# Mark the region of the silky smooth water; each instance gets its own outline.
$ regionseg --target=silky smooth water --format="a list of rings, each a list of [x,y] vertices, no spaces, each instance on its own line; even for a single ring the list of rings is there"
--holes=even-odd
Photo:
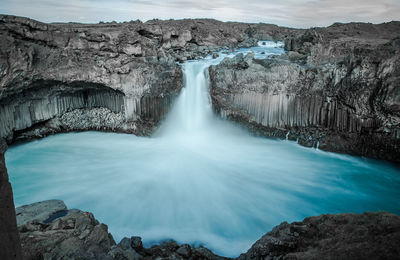
[[[93,212],[96,218],[109,225],[110,231],[118,241],[125,236],[140,235],[147,246],[165,239],[173,239],[181,243],[201,244],[222,255],[235,256],[245,251],[261,236],[282,221],[298,221],[307,216],[327,213],[377,211],[383,210],[400,214],[400,170],[394,166],[384,162],[325,152],[299,146],[294,142],[252,137],[245,131],[228,122],[213,117],[208,91],[207,67],[218,63],[224,56],[217,59],[187,62],[183,66],[186,85],[168,117],[154,136],[149,138],[123,134],[92,132],[61,134],[20,145],[10,147],[6,154],[7,165],[14,192],[16,206],[48,199],[63,199],[69,207]],[[268,43],[252,49],[259,58],[284,51],[276,44]],[[245,53],[250,50],[238,50]]]

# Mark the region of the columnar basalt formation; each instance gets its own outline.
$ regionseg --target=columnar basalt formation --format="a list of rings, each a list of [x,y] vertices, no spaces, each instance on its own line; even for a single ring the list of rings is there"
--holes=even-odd
[[[1,26],[2,66],[1,91],[1,137],[11,140],[16,138],[21,132],[34,126],[38,136],[53,132],[72,130],[104,129],[131,132],[142,134],[151,129],[143,129],[143,126],[152,126],[159,121],[166,112],[168,107],[181,88],[182,75],[179,67],[172,58],[158,59],[155,40],[141,36],[138,32],[141,23],[132,23],[115,29],[111,26],[83,27],[61,26],[42,24],[35,21],[14,17],[3,16]],[[115,122],[104,120],[104,125],[94,123],[85,125],[63,124],[62,116],[68,113],[76,113],[76,109],[92,110],[96,108],[105,108],[101,111],[96,111],[100,118],[113,118]]]
[[[285,39],[285,47],[289,52],[268,60],[258,60],[249,55],[226,59],[218,65],[210,67],[211,93],[214,108],[220,115],[245,124],[262,135],[298,140],[300,144],[317,147],[330,151],[347,153],[400,162],[400,86],[400,22],[377,25],[367,24],[336,24],[328,28],[312,29],[305,31],[301,36]]]

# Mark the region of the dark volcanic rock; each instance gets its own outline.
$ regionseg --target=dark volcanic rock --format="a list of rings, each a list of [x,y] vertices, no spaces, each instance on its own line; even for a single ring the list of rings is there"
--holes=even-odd
[[[399,246],[400,238],[400,217],[389,213],[381,213],[348,214],[330,215],[323,215],[315,217],[309,217],[300,222],[296,222],[289,224],[285,222],[276,227],[270,232],[265,235],[250,248],[247,253],[240,256],[240,260],[249,259],[400,259],[400,250]]]
[[[209,72],[211,80],[211,95],[214,108],[220,115],[245,124],[255,131],[267,136],[284,138],[288,132],[289,139],[298,140],[301,145],[312,146],[331,151],[347,153],[400,162],[400,68],[400,21],[381,25],[361,24],[335,25],[330,27],[306,30],[302,36],[287,39],[285,48],[290,51],[268,60],[257,60],[249,56],[240,56],[225,60],[219,65],[210,67]]]
[[[186,244],[180,245],[173,241],[166,241],[149,248],[144,248],[140,237],[123,238],[117,246],[107,230],[107,226],[98,222],[91,213],[74,210],[67,210],[63,202],[53,200],[36,203],[17,208],[17,216],[24,255],[24,259],[115,259],[123,260],[146,259],[228,259],[214,254],[209,250],[203,247],[197,248]],[[375,213],[327,215],[306,218],[302,221],[289,224],[284,222],[265,235],[250,248],[247,253],[241,255],[238,259],[361,259],[397,259],[400,255],[400,250],[398,246],[400,242],[400,217],[389,213]]]
[[[20,241],[16,225],[16,217],[14,207],[12,188],[9,182],[7,170],[6,168],[4,154],[7,148],[7,144],[4,140],[0,138],[0,259],[22,259],[21,254],[21,250]]]
[[[175,241],[167,241],[150,248],[144,248],[140,237],[123,238],[117,246],[111,234],[108,233],[108,229],[106,225],[98,222],[94,217],[92,213],[80,211],[76,209],[68,210],[63,202],[58,200],[49,200],[20,207],[16,209],[18,226],[22,243],[23,259],[118,259],[122,260],[145,259],[226,259],[215,255],[210,251],[204,248],[193,248],[188,245],[179,246]]]
[[[157,40],[142,36],[137,32],[143,25],[139,23],[123,24],[117,27],[110,25],[49,25],[26,19],[8,16],[0,16],[0,32],[1,36],[0,67],[0,136],[9,139],[39,137],[56,132],[93,129],[128,132],[147,135],[167,111],[173,99],[179,92],[182,85],[182,74],[179,66],[175,64],[173,57],[158,49]]]
[[[78,210],[68,210],[62,201],[51,200],[24,206],[16,209],[17,213],[18,230],[19,230],[21,239],[23,256],[24,259],[113,259],[108,254],[112,247],[115,243],[112,237],[108,232],[107,226],[98,222],[91,213],[85,212]]]

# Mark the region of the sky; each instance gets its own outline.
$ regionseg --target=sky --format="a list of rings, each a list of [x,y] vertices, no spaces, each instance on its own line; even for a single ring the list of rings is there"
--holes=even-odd
[[[368,22],[377,23],[400,20],[400,0],[275,0],[216,0],[210,1],[192,0],[71,0],[0,0],[0,13],[29,17],[44,22],[71,22],[94,23],[115,21],[119,22],[137,20],[147,21],[155,18],[162,19],[203,18],[212,18],[223,21],[233,21],[259,23],[259,22],[276,24],[282,26],[305,28],[317,26],[328,26],[335,22]]]

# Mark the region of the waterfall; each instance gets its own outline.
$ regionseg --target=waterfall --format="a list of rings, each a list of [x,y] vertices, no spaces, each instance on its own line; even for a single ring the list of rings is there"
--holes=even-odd
[[[261,59],[266,58],[270,55],[282,52],[283,43],[279,42],[260,41],[257,47],[241,49],[229,54],[224,52],[220,52],[217,58],[207,57],[205,59],[185,62],[182,67],[184,78],[184,86],[181,93],[172,110],[156,135],[164,138],[178,136],[180,139],[185,137],[198,138],[217,134],[222,135],[226,135],[226,133],[221,133],[222,128],[231,128],[226,124],[222,123],[213,116],[211,101],[209,95],[209,90],[208,67],[212,65],[217,65],[226,57],[232,57],[239,53],[246,54],[253,51],[255,57]]]
[[[163,136],[169,136],[179,134],[180,136],[202,132],[209,130],[213,115],[211,105],[209,98],[208,85],[208,80],[206,76],[207,70],[206,70],[211,64],[216,62],[218,60],[203,60],[205,61],[187,62],[182,65],[182,69],[184,74],[184,87],[169,116],[161,128],[160,134]]]

